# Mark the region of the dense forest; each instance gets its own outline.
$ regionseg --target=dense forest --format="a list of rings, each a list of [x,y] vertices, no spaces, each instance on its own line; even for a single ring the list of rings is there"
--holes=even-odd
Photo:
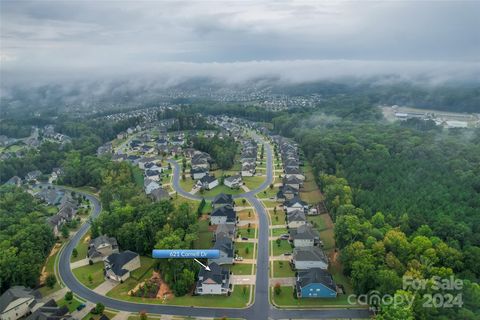
[[[219,168],[224,170],[229,169],[234,165],[235,156],[238,150],[239,145],[233,138],[229,137],[225,137],[221,139],[216,136],[212,138],[196,137],[192,137],[193,146],[194,148],[207,153],[212,157],[216,164]]]
[[[384,294],[408,295],[435,292],[429,287],[422,292],[402,291],[402,276],[410,276],[420,279],[431,279],[435,276],[446,277],[451,275],[464,280],[463,308],[423,308],[423,299],[416,299],[412,309],[405,305],[402,309],[383,308],[379,319],[444,319],[449,318],[478,319],[480,304],[479,270],[480,258],[480,211],[480,132],[452,130],[443,132],[437,128],[417,130],[410,124],[386,124],[379,122],[354,122],[333,116],[309,115],[309,120],[302,120],[301,114],[293,117],[281,117],[273,120],[277,132],[294,138],[299,142],[307,158],[312,164],[317,180],[324,194],[327,206],[335,222],[336,244],[340,250],[345,274],[350,277],[356,293],[365,293],[376,290]]]
[[[0,188],[0,294],[13,285],[22,285],[34,287],[38,284],[41,269],[55,241],[53,233],[47,224],[46,219],[49,215],[45,206],[28,193],[18,188],[4,186]]]

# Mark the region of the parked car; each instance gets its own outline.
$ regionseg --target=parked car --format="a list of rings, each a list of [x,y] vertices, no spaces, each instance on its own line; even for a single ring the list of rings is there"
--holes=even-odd
[[[237,261],[243,261],[243,257],[239,256],[236,256],[235,259]]]
[[[293,254],[289,252],[282,254],[285,256],[290,256]]]
[[[248,240],[248,238],[247,237],[243,237],[240,239],[244,240]]]
[[[86,305],[82,303],[83,304],[81,304],[75,309],[78,311],[79,311],[86,307]]]
[[[281,235],[280,238],[282,240],[288,240],[289,239],[289,235]]]

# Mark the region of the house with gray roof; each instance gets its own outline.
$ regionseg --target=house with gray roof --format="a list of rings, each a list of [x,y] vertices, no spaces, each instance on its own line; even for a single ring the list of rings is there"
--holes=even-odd
[[[215,249],[220,251],[220,258],[210,259],[207,261],[210,263],[214,262],[220,265],[227,264],[232,264],[234,260],[234,244],[231,238],[230,238],[226,236],[219,236],[221,237],[217,237],[214,245],[212,249]]]
[[[227,269],[220,266],[217,263],[213,262],[209,264],[209,271],[203,268],[199,271],[198,280],[195,289],[195,293],[199,295],[227,295],[231,291],[230,278],[230,273]]]
[[[13,286],[3,293],[0,297],[0,320],[16,320],[26,316],[31,312],[36,303],[36,299],[40,297],[37,293],[23,286]]]
[[[139,254],[128,250],[120,253],[114,253],[105,258],[104,261],[105,276],[109,279],[120,282],[124,281],[130,277],[130,272],[140,268],[141,264]]]
[[[337,292],[336,285],[334,281],[332,276],[328,272],[323,269],[317,268],[311,268],[313,269],[303,270],[298,272],[296,280],[296,292],[298,298],[334,298],[337,296]]]
[[[296,247],[311,247],[317,245],[320,241],[319,233],[313,228],[309,224],[305,224],[295,229],[290,229],[289,234],[290,232],[290,240],[294,245]]]
[[[88,246],[87,257],[90,261],[95,262],[102,261],[106,257],[114,253],[119,253],[119,247],[116,238],[112,237],[109,237],[105,235],[102,235],[96,238],[91,239]]]
[[[74,319],[70,314],[67,306],[59,307],[55,301],[51,299],[37,309],[30,315],[25,320],[72,320]]]
[[[326,270],[328,267],[328,259],[326,255],[322,249],[314,246],[315,247],[302,247],[294,248],[293,254],[292,263],[295,269],[300,270],[304,270],[314,268],[320,268]]]

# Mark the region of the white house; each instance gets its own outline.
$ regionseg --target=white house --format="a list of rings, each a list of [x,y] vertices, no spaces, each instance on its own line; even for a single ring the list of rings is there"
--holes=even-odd
[[[230,188],[237,188],[241,186],[242,184],[242,179],[240,175],[236,175],[234,176],[226,177],[224,180],[224,185]]]
[[[236,224],[236,213],[231,205],[226,205],[215,208],[210,215],[210,221],[212,225],[229,224]]]
[[[230,290],[230,273],[227,269],[220,267],[217,263],[213,262],[214,263],[209,264],[209,270],[202,268],[199,273],[199,278],[195,289],[195,293],[201,295],[205,295],[209,294],[214,295],[221,295],[228,294]]]
[[[25,316],[31,312],[33,307],[36,303],[35,297],[32,290],[26,288],[22,286],[13,286],[2,294],[0,297],[0,320],[16,320],[21,318]]]
[[[320,240],[318,232],[309,225],[305,224],[295,229],[290,229],[290,239],[293,243],[295,247],[310,247],[314,246],[319,243]]]
[[[208,190],[210,190],[214,188],[219,185],[219,183],[218,179],[213,176],[207,175],[206,175],[200,179],[197,183],[197,187],[198,186],[201,188]]]
[[[304,211],[308,208],[308,205],[297,196],[296,196],[290,200],[284,202],[284,207],[287,212],[287,213],[292,212],[297,210]]]
[[[295,211],[288,212],[287,215],[287,224],[288,228],[290,228],[294,229],[306,224],[307,222],[305,214],[303,210],[293,210]]]
[[[254,163],[248,162],[246,162],[242,164],[241,174],[242,178],[244,176],[254,176],[254,175],[256,171],[256,166]]]
[[[148,195],[152,193],[152,191],[156,190],[157,189],[161,188],[160,184],[157,181],[149,179],[145,179],[144,184],[145,193]]]
[[[197,180],[201,179],[208,174],[208,170],[205,168],[200,167],[196,167],[191,169],[190,172],[192,179]]]

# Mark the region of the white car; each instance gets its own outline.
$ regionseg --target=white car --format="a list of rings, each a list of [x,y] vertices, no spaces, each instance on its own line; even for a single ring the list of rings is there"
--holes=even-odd
[[[235,261],[243,261],[243,257],[239,256],[236,256],[235,259]]]

